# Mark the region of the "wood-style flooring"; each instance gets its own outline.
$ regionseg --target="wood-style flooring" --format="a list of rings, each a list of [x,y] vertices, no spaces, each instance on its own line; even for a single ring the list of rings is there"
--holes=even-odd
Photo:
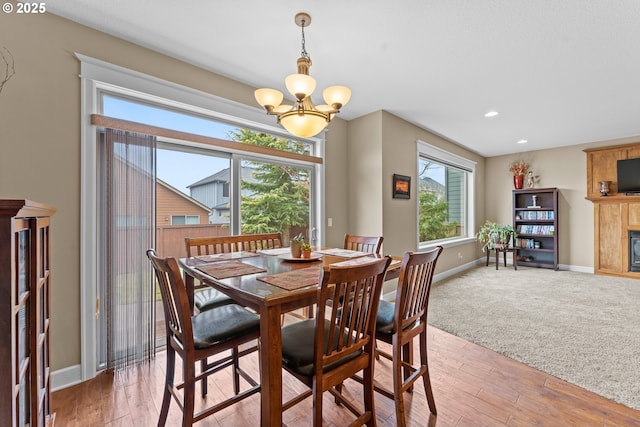
[[[640,412],[631,409],[479,346],[434,328],[429,328],[429,357],[432,381],[438,416],[430,417],[421,381],[416,382],[414,394],[405,393],[409,426],[636,426],[640,426]],[[53,393],[52,400],[57,426],[155,426],[158,418],[166,361],[162,351],[154,361],[115,375],[104,373],[89,381]],[[255,395],[210,417],[195,425],[222,427],[259,426],[259,395]],[[324,400],[324,426],[347,426],[353,418],[347,410],[334,404],[330,394],[326,392]],[[284,424],[291,427],[311,425],[311,401],[308,399],[283,414]],[[378,426],[389,427],[396,425],[393,402],[376,393],[376,410]],[[232,383],[229,370],[209,378],[209,399],[216,399],[216,393],[231,393]],[[376,365],[375,377],[384,384],[391,385],[389,362],[381,358]],[[285,373],[283,377],[285,394],[285,399],[305,388],[299,381]],[[358,399],[356,403],[361,404],[361,386],[350,380],[345,383],[346,393]],[[181,414],[175,402],[171,404],[167,426],[180,425]],[[242,358],[241,364],[257,376],[257,353]],[[196,402],[203,402],[198,396]]]

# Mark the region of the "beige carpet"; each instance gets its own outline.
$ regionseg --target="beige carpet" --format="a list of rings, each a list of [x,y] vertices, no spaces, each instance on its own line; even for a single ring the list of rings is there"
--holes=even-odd
[[[632,408],[640,410],[640,280],[544,269],[501,267],[497,272],[494,265],[474,268],[434,284],[430,300],[429,321],[431,325],[467,340],[483,346]]]

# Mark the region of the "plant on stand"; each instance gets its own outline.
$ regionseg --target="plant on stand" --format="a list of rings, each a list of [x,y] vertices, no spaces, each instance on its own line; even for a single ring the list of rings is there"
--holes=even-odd
[[[510,225],[499,224],[488,220],[481,227],[476,235],[476,239],[483,244],[483,251],[487,250],[491,250],[495,248],[505,248],[509,247],[509,242],[517,237],[517,231]]]

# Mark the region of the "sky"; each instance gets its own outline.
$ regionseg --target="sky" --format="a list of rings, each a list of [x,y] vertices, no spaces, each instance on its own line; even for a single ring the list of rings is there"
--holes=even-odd
[[[107,116],[195,134],[224,139],[229,139],[229,132],[237,128],[236,127],[193,116],[117,98],[105,96],[103,104],[103,114]],[[196,154],[158,148],[157,153],[157,177],[188,195],[190,194],[187,186],[230,166],[229,158],[214,157],[213,153],[207,154]]]

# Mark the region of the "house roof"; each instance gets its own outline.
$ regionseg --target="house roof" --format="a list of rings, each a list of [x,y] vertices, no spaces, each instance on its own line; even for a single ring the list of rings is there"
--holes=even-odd
[[[160,179],[156,178],[156,183],[164,187],[170,191],[176,194],[176,195],[185,199],[189,202],[208,212],[208,213],[212,213],[212,209],[201,203],[195,199],[187,195],[164,181]]]
[[[230,168],[226,168],[217,172],[194,183],[187,186],[187,188],[192,188],[215,182],[230,182]],[[246,181],[252,182],[256,181],[255,180],[252,175],[253,168],[243,167],[242,170],[242,179]]]

